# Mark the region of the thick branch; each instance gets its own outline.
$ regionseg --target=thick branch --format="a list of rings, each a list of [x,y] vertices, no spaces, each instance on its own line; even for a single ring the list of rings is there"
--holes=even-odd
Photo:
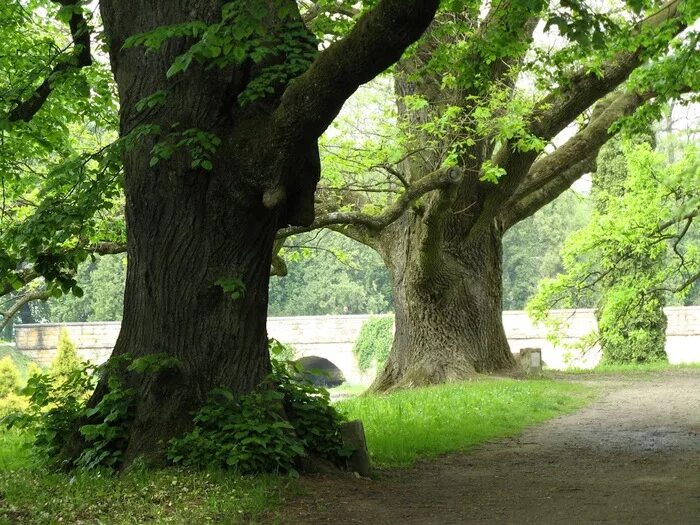
[[[538,190],[519,199],[514,199],[514,204],[510,206],[506,205],[499,217],[503,231],[505,231],[514,225],[535,213],[544,206],[557,198],[569,188],[574,182],[587,173],[591,173],[596,170],[596,161],[598,150],[560,172],[558,176],[547,183]]]
[[[344,38],[321,53],[307,71],[289,85],[274,116],[279,130],[285,135],[305,137],[319,137],[337,115],[344,103],[360,85],[369,81],[399,59],[406,48],[419,38],[434,16],[440,0],[382,0],[376,7],[360,18],[350,33]]]
[[[557,90],[544,97],[537,105],[540,109],[536,111],[528,128],[529,132],[543,140],[550,140],[567,126],[580,114],[600,99],[614,90],[627,79],[632,72],[644,62],[645,56],[651,50],[648,46],[655,39],[645,39],[635,51],[618,53],[614,58],[601,67],[601,73],[592,73],[580,72],[573,75],[563,84],[563,88]],[[494,157],[494,163],[504,169],[506,174],[495,188],[489,191],[478,226],[484,227],[496,216],[503,205],[511,199],[529,172],[538,155],[535,151],[518,151],[514,144],[506,143]],[[672,30],[668,32],[669,38],[676,35],[686,27],[679,13],[679,7],[683,4],[683,0],[670,0],[654,14],[643,21],[638,27],[637,33],[655,32],[663,24],[672,23]]]
[[[318,217],[310,226],[292,227],[279,230],[277,234],[278,239],[320,228],[347,224],[366,227],[370,230],[379,231],[397,220],[411,204],[425,194],[436,189],[445,188],[459,184],[464,176],[462,170],[451,168],[436,171],[420,179],[413,184],[393,203],[380,215],[374,216],[358,212],[332,212]]]
[[[650,50],[646,39],[638,48],[633,51],[619,53],[611,60],[603,65],[600,72],[578,72],[574,74],[563,83],[564,87],[549,94],[538,103],[538,107],[543,108],[536,114],[528,130],[535,135],[546,140],[551,139],[566,127],[580,114],[600,99],[617,88],[628,78],[630,74],[644,62],[646,53]],[[674,21],[673,30],[668,33],[670,37],[677,35],[686,27],[680,15],[679,9],[684,0],[670,0],[651,16],[647,18],[638,26],[637,33],[652,33],[664,24]]]
[[[61,57],[44,80],[26,100],[20,101],[10,112],[7,119],[11,122],[18,121],[29,122],[41,108],[53,90],[53,84],[59,75],[72,69],[78,69],[92,65],[92,59],[90,49],[90,33],[88,25],[79,9],[71,15],[69,22],[73,45],[73,52],[68,57]],[[53,0],[54,2],[66,7],[70,6],[75,8],[79,7],[79,0]]]
[[[0,313],[3,318],[0,324],[0,332],[6,328],[10,323],[16,314],[21,310],[23,306],[32,301],[41,300],[45,301],[50,297],[50,293],[44,290],[35,290],[33,291],[29,291],[18,298],[11,308],[5,312]]]
[[[100,242],[92,245],[89,245],[85,248],[88,252],[100,255],[107,255],[123,253],[127,252],[127,247],[125,243],[111,242]],[[32,267],[27,265],[28,266],[18,272],[17,277],[22,284],[25,285],[42,276]],[[0,288],[0,297],[4,296],[16,291],[10,284],[8,284]]]
[[[307,10],[302,15],[302,19],[307,26],[322,14],[340,14],[351,18],[359,14],[359,9],[353,6],[344,5],[341,1],[333,5],[322,6],[317,2],[311,4]]]
[[[591,171],[595,164],[595,159],[600,149],[611,137],[609,130],[613,123],[623,116],[630,114],[642,104],[649,97],[624,92],[612,96],[601,102],[604,109],[594,112],[594,116],[589,124],[551,154],[543,157],[532,166],[526,178],[504,207],[500,216],[505,229],[529,216],[559,196],[576,180],[586,173]]]
[[[27,268],[22,270],[18,273],[17,277],[22,284],[25,285],[36,279],[41,276],[32,268]],[[16,289],[12,285],[8,284],[0,288],[0,297],[4,296],[16,291]]]

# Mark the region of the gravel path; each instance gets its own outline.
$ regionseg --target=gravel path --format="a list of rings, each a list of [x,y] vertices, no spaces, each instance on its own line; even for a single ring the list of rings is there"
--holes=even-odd
[[[303,479],[301,483],[304,494],[285,507],[282,524],[396,524],[405,525],[481,523],[546,524],[602,523],[619,524],[700,524],[700,370],[695,369],[632,377],[607,377],[583,376],[574,380],[602,385],[603,394],[586,408],[529,429],[516,437],[489,443],[467,454],[451,455],[407,469],[383,472],[379,481],[316,477]]]

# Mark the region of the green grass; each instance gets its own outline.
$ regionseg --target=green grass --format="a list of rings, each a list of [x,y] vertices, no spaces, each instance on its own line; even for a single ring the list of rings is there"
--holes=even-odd
[[[670,370],[696,369],[700,368],[700,363],[671,364],[664,362],[656,362],[652,363],[632,364],[603,364],[590,369],[578,368],[570,368],[563,371],[568,374],[580,374],[584,375],[597,374],[609,374],[613,375],[622,374],[643,374],[660,372]]]
[[[363,393],[367,390],[367,386],[359,384],[350,384],[344,383],[336,387],[328,389],[329,393],[333,396],[335,395],[348,397],[351,396],[355,396],[359,395]]]
[[[70,474],[50,471],[36,464],[24,445],[29,439],[18,432],[2,431],[0,438],[0,524],[52,524],[59,523],[82,524],[183,524],[194,525],[210,523],[221,524],[255,523],[257,518],[280,505],[284,494],[294,482],[287,478],[270,476],[242,477],[220,472],[194,472],[175,469],[148,471],[134,469],[119,476],[96,472],[81,472]]]
[[[45,524],[65,523],[78,524],[221,524],[254,523],[262,516],[284,511],[283,504],[286,497],[299,488],[291,478],[268,476],[243,477],[221,472],[195,472],[177,469],[147,471],[135,469],[116,477],[108,473],[84,472],[70,474],[50,471],[38,464],[28,447],[30,436],[14,431],[0,430],[0,525],[8,523]],[[395,393],[388,396],[365,396],[339,402],[338,406],[351,418],[364,420],[370,451],[378,466],[405,466],[418,459],[452,451],[464,450],[493,438],[515,434],[525,427],[581,406],[591,397],[591,390],[574,384],[543,380],[524,381],[489,379]]]
[[[592,397],[591,390],[579,385],[545,380],[532,380],[488,379],[392,393],[386,396],[364,396],[339,402],[337,406],[351,419],[361,419],[364,424],[368,447],[374,464],[380,466],[408,466],[420,458],[431,457],[450,452],[465,450],[494,438],[516,434],[526,427],[580,407]]]

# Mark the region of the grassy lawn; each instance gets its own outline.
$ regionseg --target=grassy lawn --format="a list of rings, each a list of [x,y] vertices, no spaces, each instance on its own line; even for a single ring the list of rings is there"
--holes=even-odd
[[[182,524],[195,525],[207,523],[224,524],[253,523],[260,514],[280,505],[285,492],[292,489],[293,479],[271,476],[243,477],[221,472],[194,472],[175,469],[148,471],[134,469],[117,477],[109,473],[87,472],[68,474],[49,471],[35,464],[28,449],[23,446],[29,438],[16,432],[1,432],[0,437],[0,524],[75,524]]]
[[[646,374],[673,370],[696,369],[700,368],[700,363],[671,364],[664,362],[658,362],[654,363],[632,364],[603,364],[590,369],[578,368],[570,368],[562,371],[567,374],[580,374],[584,375],[599,374],[619,375],[632,374]]]
[[[385,396],[365,396],[339,402],[338,407],[351,419],[361,419],[364,424],[369,451],[375,466],[408,466],[419,458],[430,457],[449,452],[465,450],[494,438],[516,434],[526,427],[583,406],[592,396],[590,390],[578,385],[545,380],[484,379],[471,382],[445,385],[395,393]]]
[[[174,469],[147,471],[136,469],[118,476],[107,473],[88,472],[68,474],[49,471],[36,463],[28,446],[31,437],[13,431],[0,430],[0,523],[45,524],[63,523],[78,524],[122,524],[165,523],[193,525],[203,523],[229,524],[254,522],[265,512],[279,512],[286,495],[296,490],[294,479],[272,476],[243,477],[221,472],[196,472]],[[337,406],[350,417],[364,420],[370,451],[376,464],[382,466],[405,466],[419,458],[466,449],[490,439],[518,433],[522,428],[584,405],[592,391],[576,385],[546,380],[519,381],[502,379],[486,379],[477,381],[396,393],[386,396],[368,396],[341,401]]]

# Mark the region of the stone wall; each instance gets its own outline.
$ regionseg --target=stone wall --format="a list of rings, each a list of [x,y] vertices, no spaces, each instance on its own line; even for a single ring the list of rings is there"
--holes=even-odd
[[[360,373],[352,353],[352,347],[368,314],[342,316],[308,316],[268,318],[268,331],[270,336],[295,347],[300,357],[315,355],[329,359],[340,368],[350,382],[367,382],[369,377]],[[596,347],[583,354],[573,346],[583,337],[595,328],[593,310],[563,310],[554,312],[555,316],[567,324],[563,337],[555,345],[547,339],[547,329],[541,325],[533,326],[526,313],[521,311],[503,312],[504,324],[511,348],[514,353],[525,347],[538,347],[542,349],[542,357],[546,367],[563,368],[570,366],[594,367],[600,357],[600,351]],[[109,356],[119,331],[119,322],[111,323],[82,323],[23,325],[16,326],[16,347],[31,358],[42,364],[49,364],[54,356],[60,328],[64,328],[75,343],[81,356],[94,362],[102,362]],[[674,307],[666,309],[668,323],[666,347],[671,363],[700,362],[700,307]]]

